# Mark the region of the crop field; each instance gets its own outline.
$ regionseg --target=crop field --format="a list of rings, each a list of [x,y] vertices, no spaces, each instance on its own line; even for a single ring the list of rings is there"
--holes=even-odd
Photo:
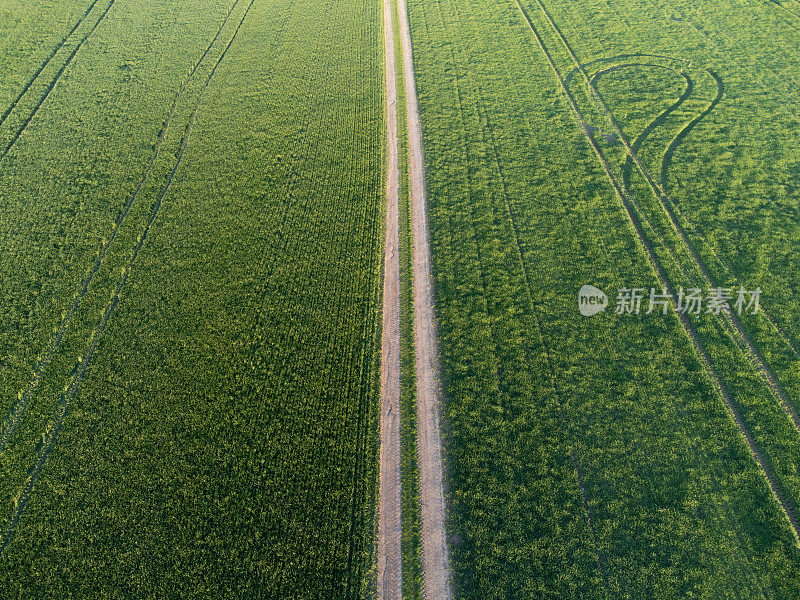
[[[294,0],[100,0],[96,2],[3,2],[0,90],[0,228],[2,441],[0,595],[4,598],[354,598],[366,596],[372,568],[377,461],[376,428],[383,141],[380,9],[372,4]]]
[[[474,2],[441,0],[409,4],[425,147],[437,312],[440,326],[450,516],[448,528],[456,598],[795,598],[800,592],[798,525],[800,453],[797,254],[800,169],[797,81],[798,4],[791,2],[567,1]],[[730,289],[730,311],[679,312],[673,304],[646,315],[650,288],[678,299],[680,291]],[[578,311],[576,292],[587,283],[606,291],[610,304],[606,313],[587,318]],[[642,310],[617,311],[617,289],[642,289]],[[734,310],[738,290],[761,290],[759,312]]]
[[[130,598],[405,600],[619,599],[796,600],[800,594],[800,4],[795,0],[52,0],[0,0],[0,599]]]

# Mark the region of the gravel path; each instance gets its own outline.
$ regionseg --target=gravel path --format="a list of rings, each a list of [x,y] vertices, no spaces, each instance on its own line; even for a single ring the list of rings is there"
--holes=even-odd
[[[380,469],[378,557],[378,588],[380,600],[398,600],[402,599],[401,510],[400,386],[400,315],[399,219],[398,192],[399,184],[394,37],[391,0],[384,0],[385,65],[387,106],[387,137],[386,232],[384,266],[382,351],[381,366]]]
[[[439,414],[441,396],[436,327],[431,276],[429,235],[426,210],[426,197],[422,143],[422,133],[418,111],[408,15],[405,0],[398,0],[398,8],[404,71],[408,129],[413,267],[413,301],[418,417],[418,442],[422,528],[423,586],[426,600],[451,600],[449,557],[445,529],[445,503],[443,485],[443,466]]]

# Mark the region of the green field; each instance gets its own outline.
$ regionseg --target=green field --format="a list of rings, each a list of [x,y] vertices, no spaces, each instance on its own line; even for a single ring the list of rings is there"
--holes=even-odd
[[[383,127],[379,8],[354,2],[175,1],[116,2],[79,48],[1,164],[2,403],[19,421],[2,452],[3,533],[16,526],[0,561],[2,598],[147,598],[364,597],[373,560],[374,504],[377,451],[375,429]],[[1,91],[4,109],[89,6],[6,3],[19,22],[6,33],[23,41],[5,49]],[[3,123],[1,139],[11,141],[77,44],[71,36]],[[87,15],[96,21],[108,3],[101,0]],[[29,23],[57,32],[46,37]],[[76,33],[87,33],[94,24],[83,22]]]
[[[408,79],[399,28],[393,32],[398,98],[387,102],[384,67],[384,3],[349,0],[0,0],[0,599],[61,598],[355,599],[400,600],[381,589],[385,558],[379,551],[381,425],[385,399],[380,380],[385,253],[399,252],[400,473],[402,534],[395,540],[405,600],[444,600],[427,591],[426,546],[438,533],[425,518],[427,449],[420,357],[438,353],[444,487],[446,545],[454,599],[795,600],[800,597],[800,86],[800,1],[785,0],[407,0],[422,137],[427,214],[415,214],[413,108],[403,90]],[[383,247],[387,218],[387,113],[397,109],[400,181],[398,249]],[[414,261],[430,252],[438,343],[419,343],[414,319],[421,311]],[[594,317],[580,314],[579,291],[586,284],[606,292],[609,305]],[[618,292],[641,289],[641,310],[621,310]],[[692,289],[706,302],[696,315],[675,306]],[[728,290],[729,313],[706,309],[716,288]],[[429,249],[413,238],[422,217],[431,229]],[[750,301],[759,292],[759,310],[736,310],[737,291]],[[650,289],[674,298],[648,313]],[[388,3],[397,28],[403,3]]]
[[[797,18],[768,2],[514,2],[481,3],[445,0],[411,4],[426,156],[449,435],[445,445],[451,479],[451,534],[457,598],[795,598],[800,592],[798,540],[741,432],[746,432],[790,512],[800,507],[800,436],[790,417],[795,414],[799,368],[796,276],[798,152]],[[672,314],[580,316],[575,297],[582,284],[594,284],[613,297],[622,287],[761,287],[762,313],[742,317],[739,330],[724,318],[704,314],[684,324]],[[640,162],[629,160],[618,133],[622,132]],[[574,109],[593,130],[585,135]]]

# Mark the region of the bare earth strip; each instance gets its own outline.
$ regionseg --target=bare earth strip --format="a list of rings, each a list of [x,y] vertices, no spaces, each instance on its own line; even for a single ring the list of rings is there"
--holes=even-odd
[[[439,402],[441,397],[436,326],[434,312],[431,276],[429,235],[427,219],[421,128],[418,111],[408,15],[405,0],[398,0],[398,7],[404,70],[408,133],[413,267],[413,299],[416,378],[418,401],[418,442],[422,539],[423,583],[424,595],[427,600],[451,600],[449,556],[446,542],[442,452],[439,419]]]
[[[384,0],[385,72],[386,76],[387,124],[386,237],[385,241],[381,378],[380,462],[378,560],[378,596],[380,600],[402,600],[401,511],[400,385],[400,304],[399,225],[399,176],[396,101],[396,83],[394,41],[391,0]]]

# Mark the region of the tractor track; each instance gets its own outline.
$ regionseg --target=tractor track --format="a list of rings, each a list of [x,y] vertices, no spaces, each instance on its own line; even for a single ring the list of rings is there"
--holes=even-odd
[[[42,444],[35,461],[14,501],[14,507],[0,531],[0,557],[2,555],[12,538],[21,517],[28,505],[35,485],[52,450],[55,439],[63,424],[71,404],[79,390],[88,368],[95,355],[99,342],[105,332],[138,257],[174,179],[184,155],[201,101],[217,69],[235,40],[255,1],[250,0],[236,28],[227,44],[203,83],[186,126],[174,164],[167,177],[163,188],[157,200],[153,203],[148,221],[139,236],[128,261],[118,282],[95,327],[83,356],[79,359],[77,367],[61,398],[54,420],[42,435]]]
[[[780,483],[774,475],[770,463],[765,459],[743,420],[737,407],[723,386],[692,324],[684,313],[676,311],[676,315],[684,330],[712,386],[724,403],[727,411],[739,429],[752,456],[759,467],[766,482],[774,498],[784,514],[791,529],[796,542],[800,542],[800,528],[796,515],[796,508],[789,499]],[[557,79],[574,115],[603,168],[620,202],[624,212],[635,233],[646,259],[656,278],[665,291],[674,295],[674,290],[649,241],[643,232],[641,224],[633,212],[628,196],[612,172],[601,150],[590,133],[584,118],[572,94],[569,90],[540,34],[519,0],[514,0],[537,41]]]
[[[6,120],[22,98],[53,59],[56,55],[80,26],[84,22],[99,0],[94,0],[72,28],[55,47],[46,59],[42,63],[28,81],[6,110],[0,117],[0,128],[4,124]]]
[[[391,0],[383,0],[387,132],[386,183],[386,211],[383,298],[383,314],[381,346],[380,466],[378,548],[378,600],[402,600],[402,497],[400,395],[400,351],[401,347],[400,300],[399,168],[399,157],[397,127],[397,84],[395,64],[395,41]]]
[[[673,138],[662,156],[659,193],[655,195],[665,204],[663,208],[669,218],[674,219],[675,225],[685,229],[705,247],[725,274],[736,284],[741,286],[740,279],[728,262],[724,260],[708,241],[682,212],[668,194],[668,173],[674,153],[689,133],[716,108],[723,98],[725,89],[721,79],[712,69],[702,69],[715,82],[717,89],[715,96],[701,113],[687,123]],[[664,122],[668,115],[686,101],[685,95],[654,119],[630,147],[636,153],[652,131]],[[608,72],[634,66],[653,66],[672,70],[687,79],[693,89],[688,91],[689,96],[695,87],[694,81],[683,71],[664,65],[631,62],[614,65],[593,74],[590,79],[593,86],[598,78]],[[800,353],[795,343],[777,322],[771,317],[766,309],[761,306],[759,312],[795,357],[800,357]],[[689,63],[687,61],[663,55],[649,54],[626,54],[587,62],[583,67],[605,61],[647,57]],[[627,154],[623,170],[623,186],[629,192],[631,191],[630,178],[634,162],[632,156]],[[732,339],[750,361],[749,351],[736,340],[736,335],[731,333]],[[564,79],[569,87],[572,78],[579,70],[575,67]],[[685,243],[689,245],[688,237],[684,232]]]
[[[432,279],[422,132],[419,114],[413,60],[412,42],[406,0],[398,0],[398,7],[406,102],[409,184],[410,193],[413,269],[413,318],[417,403],[418,450],[420,483],[422,571],[424,597],[428,600],[448,600],[452,598],[450,562],[446,531],[446,502],[444,494],[444,465],[440,423],[441,393],[437,330]]]
[[[735,284],[739,284],[739,279],[731,267],[714,249],[705,238],[682,213],[666,192],[668,177],[668,171],[674,153],[683,140],[699,122],[712,112],[722,99],[724,94],[724,85],[718,75],[710,69],[705,71],[713,78],[717,85],[717,94],[704,111],[686,124],[671,141],[662,158],[660,191],[662,191],[662,199],[667,205],[663,207],[666,212],[671,211],[676,225],[687,228],[695,238],[701,241],[727,275],[733,279]],[[590,79],[594,87],[600,76],[610,72],[636,66],[650,66],[672,70],[685,78],[688,86],[680,98],[656,117],[634,141],[631,148],[634,153],[638,152],[650,133],[665,122],[667,117],[684,103],[694,89],[695,84],[688,75],[671,67],[650,63],[626,63],[615,65],[594,73]],[[796,356],[800,355],[795,345],[784,331],[769,315],[762,306],[759,312],[775,331],[790,351]],[[623,188],[632,195],[631,182],[632,169],[634,162],[630,155],[626,155],[626,159],[623,168]],[[748,350],[742,348],[735,335],[730,335],[733,342],[738,345],[749,361]],[[674,254],[667,249],[678,269],[686,275]],[[638,208],[639,212],[644,216],[644,209]],[[689,245],[688,236],[685,243]],[[650,226],[656,236],[655,229]],[[679,220],[685,223],[679,225]],[[661,239],[662,245],[666,246]]]
[[[686,73],[680,73],[684,78],[686,82],[686,87],[684,91],[677,101],[665,109],[650,122],[634,141],[631,147],[634,152],[638,152],[643,144],[654,130],[666,122],[667,118],[676,110],[691,96],[695,85],[693,80]],[[591,79],[593,87],[596,87],[598,78],[610,72],[632,66],[650,66],[662,68],[669,68],[662,65],[643,63],[630,63],[609,68],[594,74]],[[627,156],[623,167],[623,185],[630,193],[631,187],[631,178],[633,166],[633,162],[630,156]]]
[[[627,153],[642,175],[667,216],[673,230],[678,236],[684,248],[688,253],[694,266],[710,290],[716,287],[707,268],[701,260],[694,247],[689,241],[684,230],[677,221],[675,215],[664,200],[666,193],[653,180],[651,175],[641,162],[600,94],[592,85],[591,80],[560,29],[544,5],[541,0],[535,0],[585,80],[593,96],[597,100],[623,144]],[[748,362],[759,377],[766,385],[770,393],[788,417],[796,431],[800,434],[800,416],[795,407],[787,398],[777,378],[768,367],[761,354],[744,329],[741,320],[732,312],[721,311],[717,316],[723,327],[746,356]],[[708,70],[719,86],[719,97],[720,101],[724,91],[721,80],[716,74]],[[712,111],[718,102],[716,98],[709,107]]]
[[[693,79],[681,70],[663,64],[630,62],[617,64],[592,74],[591,81],[593,85],[599,77],[609,72],[633,66],[652,66],[671,70],[687,79],[691,89],[651,122],[645,130],[634,142],[631,147],[636,153],[651,132],[666,121],[667,116],[684,103],[696,86]],[[717,95],[701,114],[687,123],[671,141],[662,158],[661,175],[661,189],[666,190],[667,173],[674,153],[691,130],[716,107],[723,97],[724,89],[721,79],[711,70],[704,70],[717,84]],[[682,213],[665,193],[663,198],[691,232],[706,248],[726,273],[734,279],[738,279],[732,268],[723,260],[706,239]],[[586,63],[583,67],[602,62],[637,58],[654,58],[691,64],[687,61],[664,55],[636,53],[638,54],[625,54],[612,57],[599,59]],[[631,156],[626,154],[626,159],[623,169],[623,184],[627,192],[631,190],[630,182],[633,163]],[[769,321],[794,353],[798,354],[793,345],[780,330],[776,324],[767,317]],[[575,74],[579,72],[578,68],[574,68],[565,78],[565,82],[568,87]]]
[[[4,453],[10,443],[17,428],[22,419],[37,388],[74,317],[78,310],[104,260],[111,245],[115,240],[140,191],[148,177],[159,154],[179,101],[182,97],[187,86],[198,68],[218,39],[232,12],[241,0],[235,0],[228,11],[214,37],[198,60],[194,63],[177,94],[158,135],[157,141],[146,168],[136,187],[126,203],[108,238],[102,246],[89,271],[82,281],[63,317],[52,334],[44,351],[37,361],[31,380],[9,412],[0,433],[0,457]]]
[[[707,71],[717,84],[717,94],[703,112],[698,115],[686,125],[675,137],[671,142],[664,154],[662,161],[662,165],[660,177],[660,188],[664,196],[667,197],[668,172],[675,152],[678,147],[693,129],[707,116],[713,111],[723,98],[724,94],[724,85],[720,77],[713,70],[709,69]]]
[[[767,3],[771,5],[779,8],[785,13],[792,15],[793,19],[800,20],[800,13],[787,7],[781,2],[777,0],[766,0]],[[797,31],[800,31],[800,26],[791,22],[790,26]],[[796,6],[796,4],[794,3],[791,5]]]
[[[7,144],[0,153],[0,160],[6,157],[9,152],[26,129],[50,94],[60,79],[63,74],[85,42],[89,39],[107,15],[117,0],[111,0],[102,13],[99,18],[78,44],[73,49],[65,62],[60,68],[46,88],[44,93],[39,99],[29,114],[23,121],[21,125],[12,136]]]

